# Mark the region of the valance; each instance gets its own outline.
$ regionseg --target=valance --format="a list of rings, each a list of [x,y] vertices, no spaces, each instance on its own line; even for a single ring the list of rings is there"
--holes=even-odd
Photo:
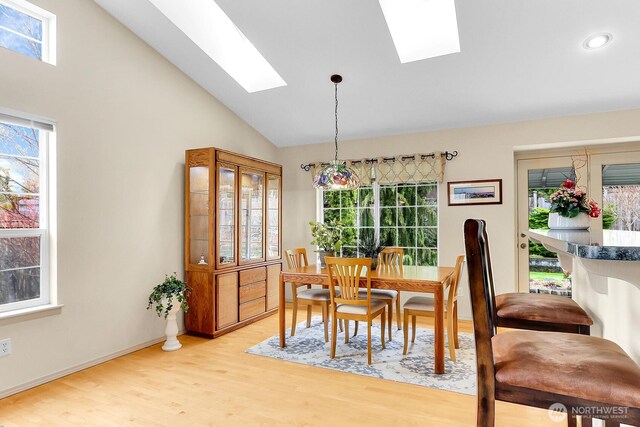
[[[382,157],[366,159],[346,160],[346,164],[357,174],[361,181],[362,185],[369,185],[374,181],[380,184],[414,183],[421,182],[442,182],[444,177],[445,164],[447,160],[451,160],[457,156],[457,151],[451,152],[437,152],[428,153],[419,153],[411,155],[400,155],[392,157]],[[320,167],[327,165],[322,163],[312,163],[300,166],[305,170],[310,171],[312,181]]]

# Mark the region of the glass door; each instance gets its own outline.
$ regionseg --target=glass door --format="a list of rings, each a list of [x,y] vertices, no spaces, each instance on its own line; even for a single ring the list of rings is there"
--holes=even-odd
[[[189,215],[188,219],[189,229],[189,264],[202,265],[206,265],[210,264],[209,241],[209,166],[194,166],[189,168]]]
[[[235,226],[236,216],[236,180],[237,170],[236,166],[222,164],[218,164],[218,198],[217,215],[218,247],[217,268],[236,265],[236,230]]]
[[[245,263],[256,261],[264,260],[264,226],[263,222],[264,200],[264,174],[260,172],[247,170],[240,168],[240,182],[241,186],[240,191],[240,262]]]
[[[280,258],[280,236],[279,232],[280,226],[280,195],[281,189],[279,176],[267,174],[267,222],[266,226],[267,234],[267,259],[276,259]]]
[[[591,221],[598,226],[592,228],[592,232],[602,232],[602,240],[603,245],[624,246],[640,246],[640,152],[626,152],[591,155],[591,190],[590,195],[603,211],[599,221]]]
[[[587,172],[586,164],[576,172],[573,165],[574,161],[570,156],[521,160],[517,161],[518,187],[517,199],[518,209],[518,291],[523,292],[553,294],[571,297],[571,276],[561,268],[557,255],[549,251],[540,244],[530,241],[523,232],[529,229],[548,229],[547,225],[550,205],[550,197],[568,178],[577,183],[578,187],[586,190],[586,182]]]

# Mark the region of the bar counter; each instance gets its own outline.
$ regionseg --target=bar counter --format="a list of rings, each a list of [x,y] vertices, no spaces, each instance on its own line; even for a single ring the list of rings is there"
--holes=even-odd
[[[548,250],[557,253],[563,270],[572,273],[572,297],[587,311],[594,321],[590,335],[603,337],[618,343],[636,362],[640,364],[640,232],[607,230],[601,231],[575,230],[528,230],[523,232],[532,240],[543,244]]]

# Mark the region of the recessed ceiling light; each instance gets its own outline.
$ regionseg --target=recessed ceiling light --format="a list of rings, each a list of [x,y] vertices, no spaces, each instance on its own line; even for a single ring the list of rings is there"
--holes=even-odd
[[[401,62],[404,63],[460,52],[460,48],[456,15],[454,0],[379,0],[379,2]]]
[[[602,47],[607,44],[612,40],[613,36],[609,33],[600,33],[591,36],[587,38],[583,44],[583,47],[590,50],[595,49]]]
[[[153,5],[246,90],[250,93],[287,85],[286,83],[254,46],[245,36],[219,6],[212,0],[192,0],[186,1],[164,0],[149,0]]]

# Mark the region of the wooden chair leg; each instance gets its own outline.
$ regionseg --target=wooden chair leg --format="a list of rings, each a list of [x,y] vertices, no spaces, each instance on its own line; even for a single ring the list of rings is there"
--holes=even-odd
[[[453,326],[454,324],[453,333],[454,343],[455,349],[459,349],[458,330],[458,309],[457,311],[458,306],[457,301],[455,301],[453,307]]]
[[[582,416],[581,419],[581,426],[584,427],[592,427],[592,420],[591,418]]]
[[[404,342],[403,355],[407,355],[408,341],[408,334],[409,330],[408,321],[409,313],[408,315],[408,310],[405,310],[403,314],[403,318],[404,332],[403,330],[404,336]]]
[[[477,427],[495,427],[495,400],[487,396],[478,396],[477,401],[477,416],[476,423]]]
[[[291,336],[295,336],[296,326],[297,320],[298,302],[294,292],[293,301],[293,312],[292,317]]]
[[[354,332],[353,337],[357,336],[358,332],[359,321],[355,321]]]
[[[328,342],[328,324],[329,322],[327,321],[328,317],[328,305],[326,304],[322,304],[321,306],[322,310],[322,314],[324,321],[324,334],[325,342]]]
[[[577,427],[577,419],[576,415],[572,414],[568,413],[570,414],[567,414],[567,426],[570,427]]]
[[[311,324],[312,311],[313,307],[310,303],[308,306],[307,304],[307,323],[306,327],[309,328],[310,328]]]
[[[345,344],[348,344],[349,340],[349,320],[345,319],[344,320],[345,340]]]
[[[388,308],[389,316],[388,327],[389,341],[393,340],[392,339],[392,325],[393,311],[393,307],[394,303],[393,300],[388,300]]]
[[[370,319],[367,323],[367,343],[368,363],[369,365],[372,364],[371,347],[371,330],[372,324]]]
[[[605,427],[620,427],[620,422],[613,420],[605,420],[604,423]]]
[[[336,318],[336,313],[334,310],[333,314],[332,329],[332,337],[331,342],[330,357],[331,359],[335,358],[336,345],[337,339],[337,324],[338,322]]]
[[[447,313],[447,336],[448,344],[450,355],[450,359],[454,362],[456,361],[455,352],[455,347],[454,326],[454,322],[452,313]]]
[[[411,342],[413,343],[415,342],[416,332],[416,315],[412,315],[411,321],[412,323],[412,338]]]
[[[387,320],[390,326],[392,323],[391,319],[392,318],[386,319],[386,315],[384,309],[381,314],[381,334],[382,348],[384,349],[386,348],[385,341],[385,323]]]
[[[401,317],[400,316],[401,310],[400,291],[398,291],[396,299],[396,317],[397,329],[400,330],[402,329]]]

